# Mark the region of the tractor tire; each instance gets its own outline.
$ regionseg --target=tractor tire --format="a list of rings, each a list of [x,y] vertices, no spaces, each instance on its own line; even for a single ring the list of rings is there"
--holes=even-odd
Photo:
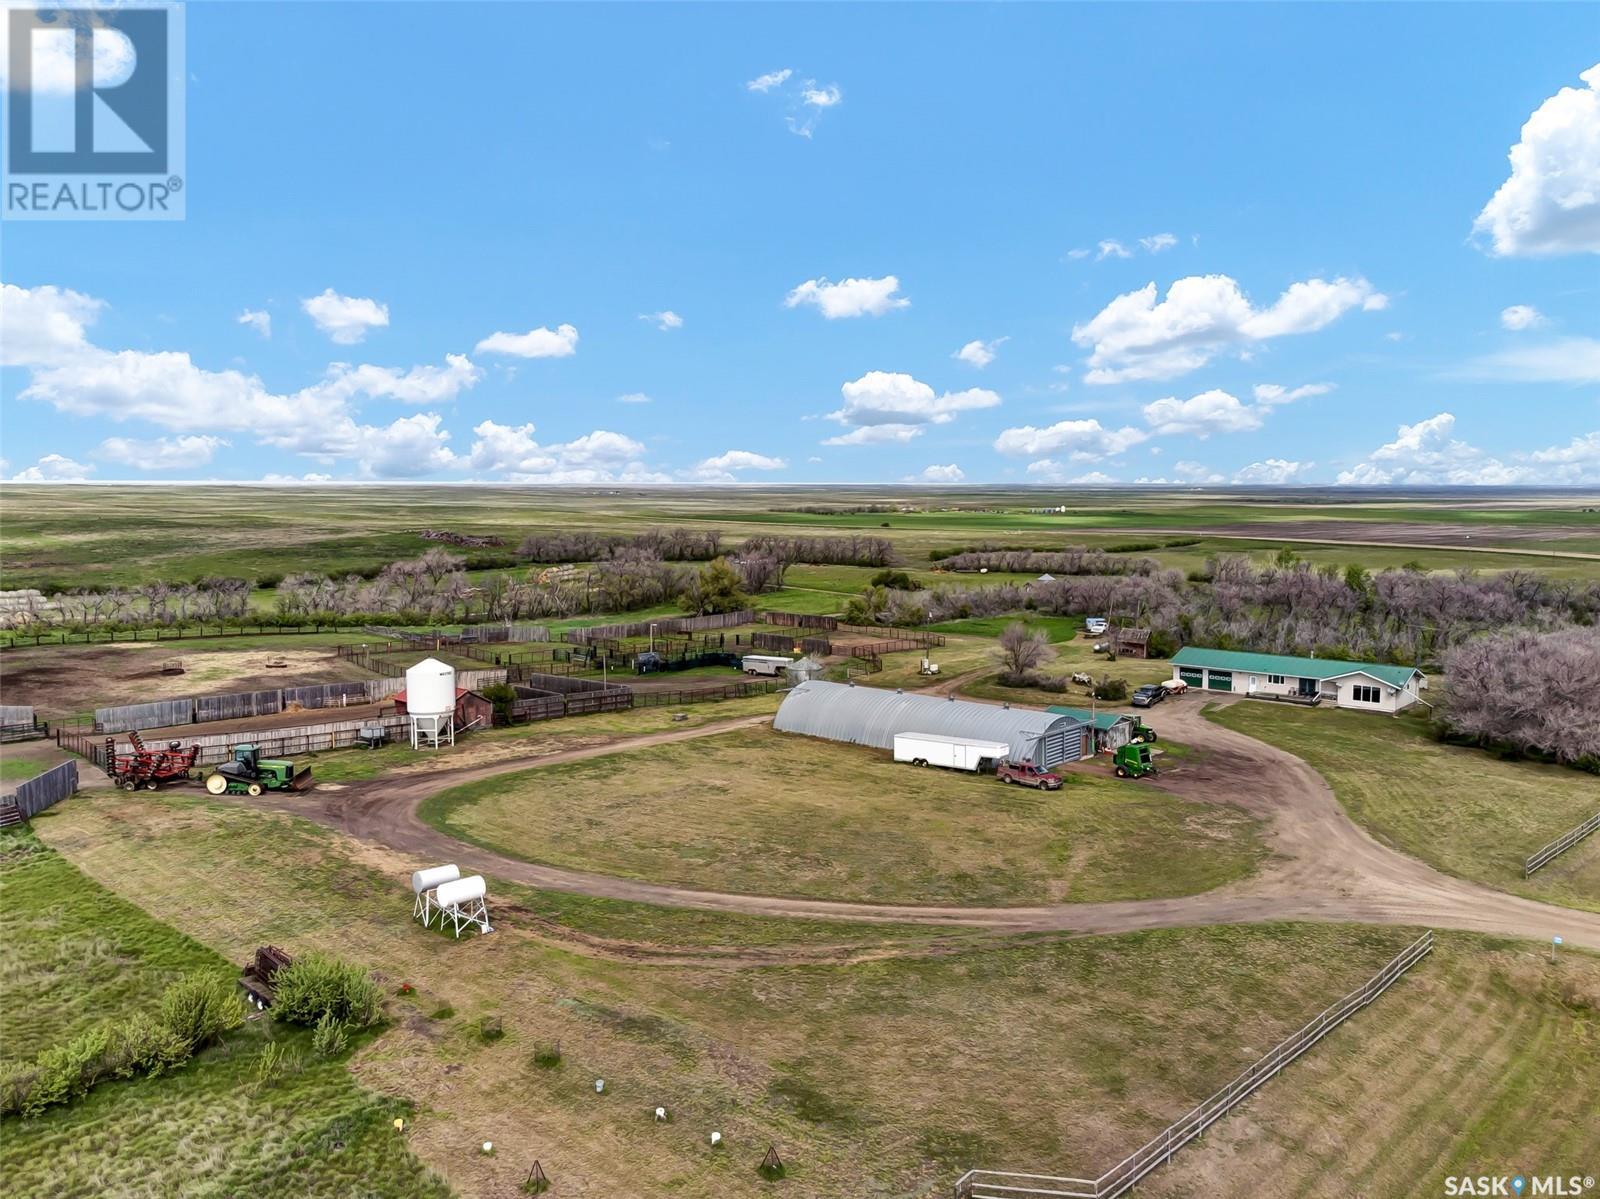
[[[220,773],[213,773],[205,778],[205,790],[212,795],[222,795],[227,791],[228,779]]]
[[[121,785],[123,790],[130,792],[136,791],[138,785],[136,781],[130,778],[123,781]]]
[[[262,784],[255,782],[251,782],[246,789],[246,793],[252,797],[257,797],[261,795],[263,791]]]
[[[1148,772],[1149,776],[1153,778],[1159,776],[1160,771],[1155,766],[1150,767]]]
[[[144,788],[148,791],[157,791],[159,785],[157,781],[153,779],[145,781]]]
[[[1119,765],[1115,769],[1116,776],[1125,779],[1129,777],[1129,771],[1124,767]]]
[[[1146,743],[1153,743],[1158,740],[1158,736],[1156,732],[1152,731],[1147,733],[1144,739]]]

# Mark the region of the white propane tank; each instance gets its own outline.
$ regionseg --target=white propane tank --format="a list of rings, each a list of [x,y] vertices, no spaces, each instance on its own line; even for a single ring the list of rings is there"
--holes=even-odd
[[[435,894],[435,902],[439,907],[447,909],[464,905],[484,897],[486,893],[486,884],[483,876],[470,876],[439,884]]]
[[[456,696],[456,672],[454,667],[432,658],[427,658],[406,669],[406,705],[408,714],[424,716],[452,714],[455,710]]]
[[[413,872],[411,877],[414,894],[419,895],[444,883],[455,881],[461,877],[459,869],[454,863]]]

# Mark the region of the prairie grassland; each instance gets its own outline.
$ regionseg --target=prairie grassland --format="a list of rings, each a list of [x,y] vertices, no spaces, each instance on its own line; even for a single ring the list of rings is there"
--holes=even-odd
[[[1218,723],[1276,745],[1304,759],[1326,778],[1351,816],[1381,840],[1448,873],[1547,902],[1600,912],[1600,838],[1591,837],[1525,880],[1521,876],[1525,856],[1600,810],[1600,778],[1573,769],[1500,759],[1480,750],[1442,745],[1429,738],[1419,717],[1387,718],[1359,712],[1296,709],[1274,704],[1245,702],[1211,709],[1205,714]]]
[[[757,728],[504,775],[455,788],[425,800],[421,816],[445,832],[509,855],[559,866],[713,890],[879,902],[993,904],[1139,899],[1192,894],[1247,876],[1265,854],[1256,821],[1240,809],[1188,803],[1160,791],[1104,776],[1072,773],[1055,793],[1003,786],[990,777],[894,764],[886,752]]]
[[[769,953],[750,959],[656,953],[667,944],[592,940],[581,907],[548,923],[533,916],[546,897],[491,882],[497,933],[457,942],[412,924],[404,873],[415,865],[291,819],[170,795],[135,800],[110,794],[80,796],[40,821],[41,834],[84,870],[230,958],[262,943],[335,950],[418,988],[395,1026],[358,1055],[357,1074],[372,1088],[420,1103],[411,1147],[466,1194],[511,1191],[534,1157],[572,1194],[765,1195],[754,1168],[769,1143],[779,1146],[796,1192],[822,1199],[944,1194],[953,1176],[974,1163],[1066,1172],[1103,1168],[1232,1076],[1268,1046],[1374,971],[1415,934],[1413,930],[1314,926],[1219,927],[1102,938],[1027,938],[923,948],[884,942],[869,959],[833,964]],[[1434,1144],[1458,1144],[1453,1111],[1395,1094],[1392,1118]],[[1527,1116],[1581,1126],[1582,1094],[1569,1088],[1527,1093]],[[1427,966],[1380,1002],[1438,1015]],[[1370,1026],[1365,1012],[1328,1042],[1328,1069],[1338,1075]],[[1427,1071],[1432,1047],[1400,1040],[1391,1047],[1387,1071]],[[1490,961],[1481,939],[1449,936],[1440,945],[1470,972]],[[1292,1112],[1305,1102],[1293,1071],[1272,1084],[1271,1102]],[[1566,975],[1600,986],[1600,961],[1572,954]],[[487,1013],[504,1017],[506,1037],[486,1044],[472,1030]],[[1547,1017],[1549,1035],[1573,1035],[1580,1013]],[[729,946],[741,943],[733,925],[789,923],[720,916]],[[535,1067],[534,1051],[560,1043],[558,1068]],[[1502,1011],[1514,1014],[1533,998],[1505,991]],[[638,936],[669,937],[671,925],[639,925]],[[877,932],[839,925],[838,943]],[[725,1152],[706,1147],[710,1128],[725,1133]],[[674,1119],[658,1127],[648,1115],[660,1103]],[[496,1142],[494,1158],[476,1153],[482,1139]],[[751,943],[784,943],[765,931]]]

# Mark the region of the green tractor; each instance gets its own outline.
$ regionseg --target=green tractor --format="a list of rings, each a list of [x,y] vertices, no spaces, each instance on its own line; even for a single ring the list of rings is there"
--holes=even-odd
[[[1136,743],[1154,743],[1159,739],[1155,730],[1136,718],[1131,740]]]
[[[1115,752],[1113,758],[1115,773],[1119,778],[1155,777],[1160,773],[1153,760],[1153,754],[1148,745],[1140,743],[1121,746]]]
[[[258,745],[243,744],[234,747],[233,759],[218,766],[205,780],[206,790],[212,795],[245,794],[255,797],[268,790],[305,790],[311,785],[312,773],[310,766],[297,771],[293,761],[260,758]]]

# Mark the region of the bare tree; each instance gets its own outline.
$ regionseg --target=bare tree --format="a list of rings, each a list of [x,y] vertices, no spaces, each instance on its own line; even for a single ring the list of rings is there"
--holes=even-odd
[[[1043,629],[1032,629],[1018,620],[1007,625],[1000,635],[994,656],[1000,666],[1002,678],[1021,678],[1056,658],[1057,654]]]

